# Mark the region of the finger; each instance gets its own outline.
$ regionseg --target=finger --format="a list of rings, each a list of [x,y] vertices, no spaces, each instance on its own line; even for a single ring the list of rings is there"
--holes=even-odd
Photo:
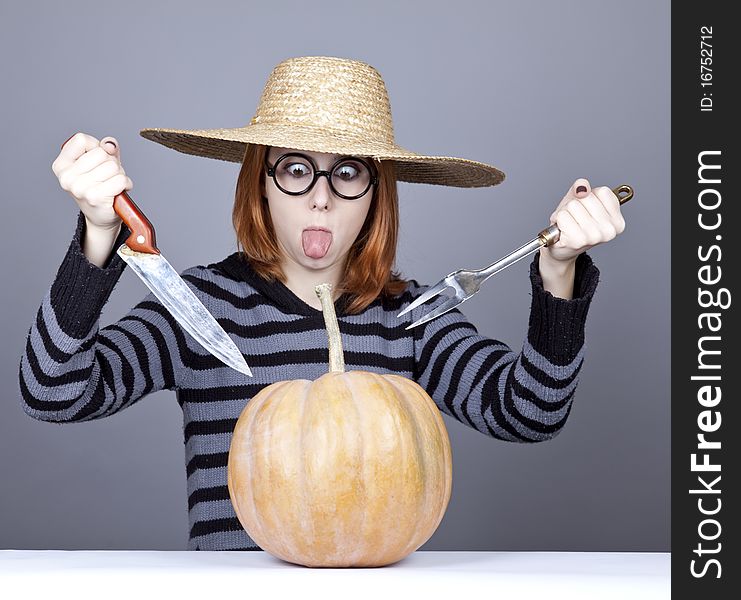
[[[89,181],[98,183],[107,181],[109,179],[119,174],[124,174],[118,163],[110,160],[107,160],[102,163],[84,175]]]
[[[580,199],[588,196],[591,190],[591,187],[588,180],[584,178],[578,178],[572,185],[564,196],[559,204],[550,216],[551,224],[555,224],[555,217],[559,210],[562,210],[572,199]]]
[[[63,188],[67,190],[77,198],[81,198],[87,194],[89,195],[91,187],[106,181],[120,172],[120,168],[118,164],[111,160],[107,160],[88,172],[76,174],[70,173],[74,166],[60,175],[60,182]]]
[[[100,146],[104,148],[107,153],[118,158],[120,158],[119,146],[117,140],[111,136],[103,137],[100,142]]]
[[[570,214],[579,226],[580,232],[572,231],[572,237],[579,240],[582,246],[589,246],[594,245],[600,242],[602,233],[597,223],[590,213],[581,201],[574,199],[568,203],[564,210]]]
[[[99,187],[99,192],[101,197],[114,197],[125,190],[129,190],[133,188],[133,183],[126,175],[117,175],[101,183]]]
[[[621,207],[619,199],[611,189],[605,186],[601,186],[593,190],[593,192],[603,205],[610,218],[610,222],[619,234],[625,229],[625,222],[621,212]]]
[[[75,133],[62,143],[61,148],[63,148],[66,143],[72,139],[77,133]]]
[[[556,223],[560,231],[560,235],[558,240],[553,246],[560,248],[569,247],[579,249],[584,245],[584,240],[580,236],[581,229],[579,224],[569,212],[567,209],[561,209],[556,216]]]
[[[611,224],[613,220],[613,216],[608,209],[603,198],[597,195],[597,191],[600,188],[594,188],[589,196],[579,201],[587,210],[594,220],[599,223],[607,223]]]
[[[602,199],[596,195],[596,190],[600,188],[595,188],[589,196],[581,201],[582,205],[586,208],[600,233],[601,241],[606,241],[614,238],[618,232],[613,216],[609,213]]]
[[[573,198],[577,198],[580,199],[588,196],[591,191],[591,187],[589,181],[584,178],[580,178],[575,181],[570,191]]]
[[[107,162],[113,164],[118,168],[120,164],[116,158],[110,155],[102,148],[98,145],[91,149],[81,156],[71,165],[68,168],[64,174],[65,177],[76,176],[90,172],[99,166]]]
[[[98,146],[98,140],[92,136],[79,132],[67,139],[62,147],[59,155],[52,166],[56,173],[57,173],[73,164],[77,159],[88,151]]]

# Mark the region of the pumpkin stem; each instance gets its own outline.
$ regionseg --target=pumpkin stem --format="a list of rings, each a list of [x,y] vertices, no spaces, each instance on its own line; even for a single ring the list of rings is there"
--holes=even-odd
[[[331,295],[331,284],[327,283],[316,285],[315,291],[319,298],[322,306],[322,310],[329,339],[328,343],[329,347],[329,372],[345,372],[343,351],[339,327]]]

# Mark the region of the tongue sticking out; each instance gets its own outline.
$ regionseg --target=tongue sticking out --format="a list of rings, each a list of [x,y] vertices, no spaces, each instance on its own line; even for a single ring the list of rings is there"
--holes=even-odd
[[[327,252],[332,241],[332,234],[326,231],[314,230],[304,230],[302,237],[302,243],[305,254],[310,257],[315,259],[322,258]]]

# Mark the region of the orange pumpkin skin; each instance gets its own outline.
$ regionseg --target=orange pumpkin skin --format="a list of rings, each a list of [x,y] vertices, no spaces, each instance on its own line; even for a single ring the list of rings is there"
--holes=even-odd
[[[391,374],[381,375],[365,371],[328,372],[316,380],[281,381],[264,388],[245,406],[234,429],[228,460],[228,490],[240,524],[261,548],[286,561],[312,567],[374,567],[397,562],[424,544],[439,526],[449,501],[452,487],[452,463],[450,443],[441,414],[429,395],[413,380]]]

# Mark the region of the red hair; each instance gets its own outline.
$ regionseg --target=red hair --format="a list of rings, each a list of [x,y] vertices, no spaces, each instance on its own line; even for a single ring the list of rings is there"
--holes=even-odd
[[[392,162],[375,160],[379,180],[365,221],[356,239],[348,253],[342,278],[336,291],[341,294],[350,293],[352,298],[347,308],[349,314],[359,314],[379,296],[387,298],[397,296],[406,289],[408,282],[392,269],[395,261],[399,226],[398,194],[395,170]],[[262,198],[265,173],[264,164],[269,146],[248,144],[237,181],[232,219],[239,247],[255,272],[265,280],[287,282],[280,265],[282,257],[276,238],[268,205]]]

